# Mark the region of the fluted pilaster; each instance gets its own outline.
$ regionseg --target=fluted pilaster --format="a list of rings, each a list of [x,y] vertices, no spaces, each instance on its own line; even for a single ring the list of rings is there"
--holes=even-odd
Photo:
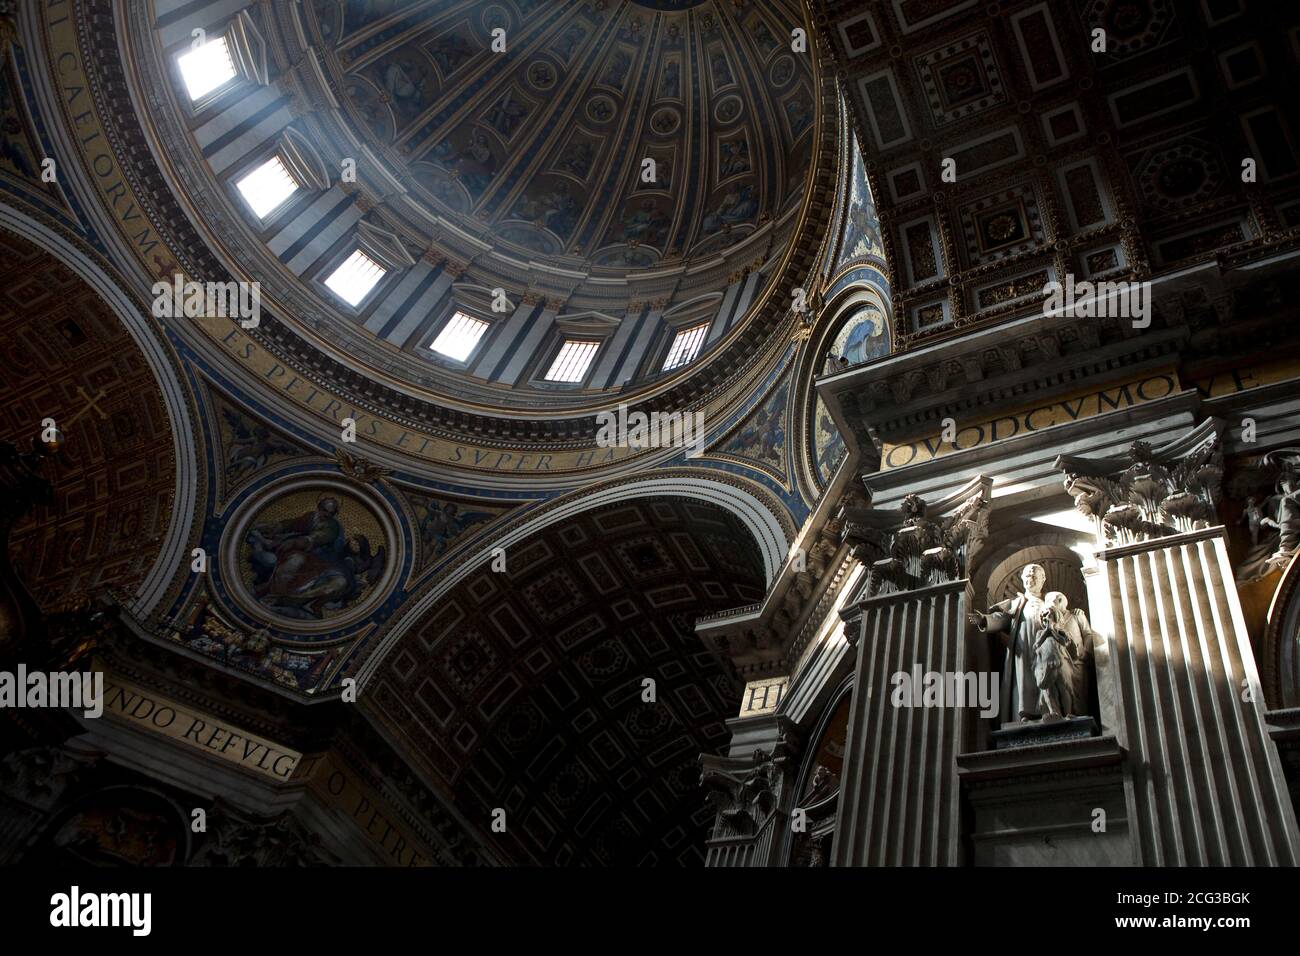
[[[1098,551],[1098,573],[1087,576],[1095,628],[1112,636],[1110,668],[1120,742],[1128,751],[1131,824],[1141,865],[1295,865],[1300,859],[1300,838],[1275,745],[1269,738],[1259,677],[1233,578],[1222,527],[1215,527]]]
[[[968,579],[869,598],[844,611],[847,637],[857,643],[855,685],[849,719],[840,810],[834,842],[834,865],[956,865],[959,857],[959,795],[956,758],[969,731],[967,707],[898,707],[891,701],[894,674],[911,672],[916,664],[924,671],[952,674],[970,671],[965,618],[973,597]]]

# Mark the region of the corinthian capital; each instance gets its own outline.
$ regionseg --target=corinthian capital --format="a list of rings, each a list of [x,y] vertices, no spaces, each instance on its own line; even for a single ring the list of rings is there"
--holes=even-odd
[[[1218,521],[1217,510],[1223,474],[1223,454],[1218,420],[1209,420],[1182,437],[1157,448],[1145,442],[1135,441],[1124,455],[1104,458],[1059,456],[1054,466],[1065,474],[1064,485],[1079,512],[1093,521],[1100,545],[1125,544],[1208,527]]]

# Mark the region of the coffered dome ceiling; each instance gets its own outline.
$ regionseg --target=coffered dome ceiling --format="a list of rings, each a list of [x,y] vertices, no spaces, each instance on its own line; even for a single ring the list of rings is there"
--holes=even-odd
[[[601,290],[596,281],[671,263],[687,263],[733,250],[761,226],[790,212],[802,196],[814,113],[807,59],[789,51],[788,24],[800,22],[793,3],[740,7],[717,3],[541,4],[536,0],[478,3],[348,3],[319,0],[309,6],[307,28],[352,130],[399,179],[414,214],[445,220],[490,247],[492,266],[503,267],[503,281],[517,280],[508,261],[543,257],[539,263],[588,273],[577,285],[593,302],[610,304],[622,289]],[[485,51],[483,38],[504,29],[506,55]],[[642,181],[644,160],[655,160],[654,182]],[[778,234],[791,226],[786,214]]]
[[[141,116],[153,126],[164,171],[184,184],[207,244],[235,275],[259,281],[280,352],[304,354],[282,327],[382,387],[461,412],[490,416],[575,417],[616,399],[650,398],[677,409],[736,388],[788,313],[790,288],[804,280],[790,256],[820,243],[824,212],[809,202],[814,174],[834,152],[835,121],[813,43],[792,51],[791,31],[807,26],[798,0],[742,5],[717,2],[541,2],[537,0],[315,0],[255,7],[207,26],[210,36],[240,34],[240,77],[191,103],[175,65],[189,47],[189,22],[179,15],[139,23],[154,41],[139,43],[142,81],[160,90],[175,109]],[[288,154],[300,190],[260,220],[242,200],[236,184],[272,156]],[[332,270],[355,248],[376,251],[385,275],[360,304],[350,308],[324,286]],[[469,357],[452,361],[429,348],[457,311],[488,323]],[[552,382],[546,372],[566,340],[597,342],[595,354],[579,381]],[[665,361],[678,333],[703,326],[698,356],[677,366]]]

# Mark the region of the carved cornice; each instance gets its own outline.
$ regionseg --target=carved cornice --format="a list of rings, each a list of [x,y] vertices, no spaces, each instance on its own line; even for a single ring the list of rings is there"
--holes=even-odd
[[[1032,401],[1035,393],[1079,385],[1091,378],[1113,378],[1118,367],[1151,364],[1168,355],[1171,363],[1189,334],[1185,327],[1164,327],[1157,319],[1151,329],[1139,333],[1127,320],[1037,315],[1021,319],[1001,329],[986,329],[921,350],[901,353],[821,379],[818,388],[835,418],[862,448],[873,448],[879,439],[901,430],[916,430],[919,423],[935,424],[944,415],[958,416],[1009,399]]]
[[[1125,758],[1125,750],[1113,736],[1089,737],[1007,749],[960,754],[957,758],[958,771],[963,787],[979,790],[1010,784],[1022,787],[1041,781],[1051,781],[1057,784],[1064,780],[1081,779],[1120,772]]]

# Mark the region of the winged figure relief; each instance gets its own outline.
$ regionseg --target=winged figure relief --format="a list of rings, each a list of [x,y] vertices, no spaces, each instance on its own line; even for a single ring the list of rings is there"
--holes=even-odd
[[[298,455],[299,450],[281,439],[260,422],[252,421],[228,409],[223,409],[223,416],[230,430],[231,437],[226,450],[226,476],[228,481],[236,482],[262,469],[274,455]]]

